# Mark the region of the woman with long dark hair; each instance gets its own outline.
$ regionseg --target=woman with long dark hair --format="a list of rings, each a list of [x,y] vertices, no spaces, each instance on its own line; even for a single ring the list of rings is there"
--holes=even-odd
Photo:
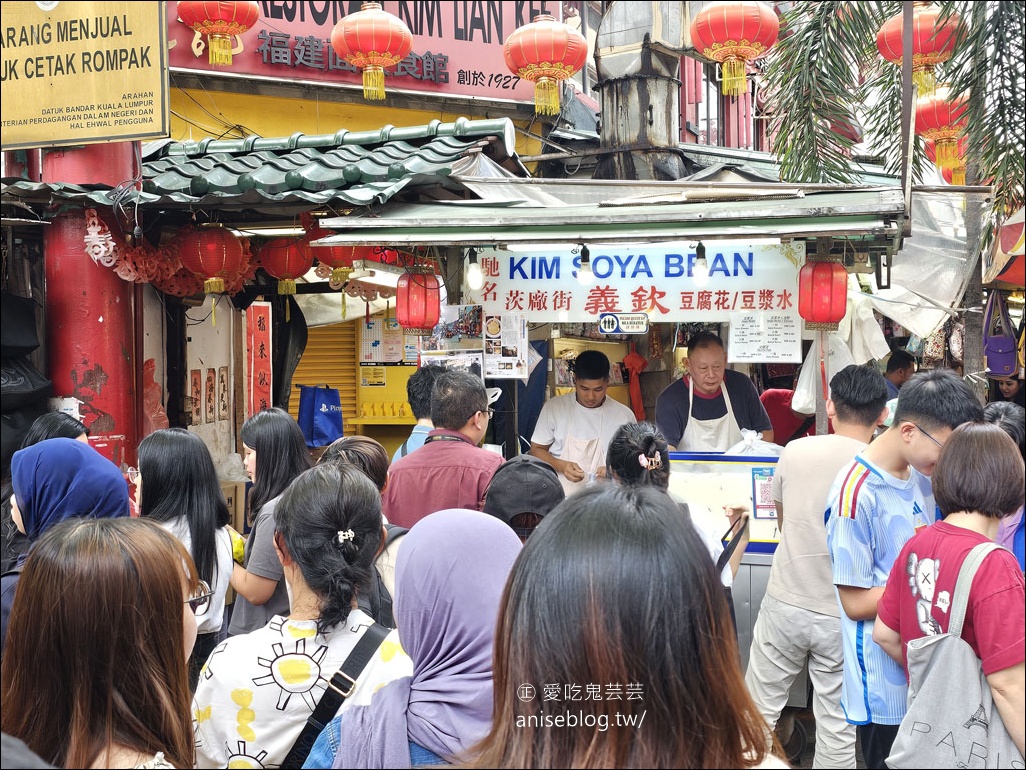
[[[377,691],[366,706],[355,706],[329,723],[318,739],[304,767],[379,768],[406,768],[452,762],[488,733],[492,720],[492,669],[495,625],[500,601],[509,572],[522,546],[513,530],[494,516],[471,510],[449,509],[428,515],[412,527],[398,556],[396,617],[399,640],[415,665],[411,676],[394,680]]]
[[[607,476],[621,484],[629,486],[650,486],[669,493],[670,467],[668,444],[665,438],[653,423],[643,422],[621,425],[611,440],[607,452]],[[738,543],[721,573],[721,580],[726,588],[730,588],[738,571],[749,537],[746,527]],[[724,549],[718,531],[710,531],[702,524],[693,522],[706,545],[713,560],[718,560]],[[739,505],[728,510],[730,523],[735,527],[747,511],[747,506]],[[690,508],[692,504],[688,504],[688,517],[691,517]]]
[[[282,766],[332,678],[374,620],[356,607],[356,596],[369,584],[374,558],[382,541],[381,497],[371,480],[355,466],[326,464],[311,469],[296,477],[274,507],[274,531],[268,534],[280,559],[292,599],[290,607],[256,631],[230,637],[213,651],[201,676],[194,701],[198,767]],[[400,676],[409,676],[412,666],[394,636],[383,642],[356,679],[356,689],[341,706],[342,710],[368,700],[377,687]]]
[[[724,595],[704,544],[676,504],[657,488],[605,485],[583,490],[570,497],[543,520],[518,557],[502,600],[495,640],[494,699],[491,732],[477,748],[471,767],[512,768],[563,767],[588,768],[715,768],[788,767],[766,745],[767,726],[745,688],[734,632]]]
[[[213,593],[209,607],[199,622],[199,635],[189,661],[190,686],[195,689],[200,669],[220,639],[226,593],[233,570],[232,544],[228,527],[230,516],[209,450],[200,437],[182,428],[170,428],[155,431],[142,440],[138,449],[139,476],[135,484],[140,516],[158,522],[179,539],[191,554],[199,577],[211,587]]]
[[[244,566],[235,565],[230,584],[238,594],[233,611],[229,630],[230,634],[246,633],[262,627],[276,615],[289,614],[289,600],[282,569],[274,548],[274,510],[279,497],[292,480],[313,465],[302,431],[294,419],[284,410],[275,407],[260,411],[243,424],[241,435],[245,453],[244,462],[247,474],[253,483],[249,498],[250,533],[245,546]]]
[[[32,751],[59,768],[191,768],[195,762],[186,661],[196,637],[195,612],[202,612],[210,591],[196,576],[190,555],[178,540],[153,521],[127,518],[65,521],[49,529],[31,548],[11,616],[9,644],[2,664],[2,731],[21,739]]]

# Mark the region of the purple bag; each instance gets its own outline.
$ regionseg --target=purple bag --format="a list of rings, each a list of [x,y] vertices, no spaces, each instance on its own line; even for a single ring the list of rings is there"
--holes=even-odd
[[[993,377],[1008,377],[1017,374],[1017,351],[1014,328],[1006,305],[1000,291],[995,289],[991,291],[985,311],[983,326],[983,343],[986,374]]]

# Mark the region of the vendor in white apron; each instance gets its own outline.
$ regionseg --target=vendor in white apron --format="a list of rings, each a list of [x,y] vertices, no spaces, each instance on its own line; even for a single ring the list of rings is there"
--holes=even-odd
[[[742,429],[761,433],[764,441],[773,442],[772,425],[752,381],[745,375],[727,368],[726,351],[719,337],[709,332],[702,332],[692,336],[688,346],[688,376],[672,383],[661,392],[656,402],[656,425],[672,448],[680,451],[718,453],[726,451],[742,441]]]
[[[693,417],[693,411],[695,402],[694,379],[689,377],[688,384],[689,388],[688,417],[679,450],[689,452],[724,452],[742,440],[741,430],[735,417],[727,389],[721,386],[721,390],[726,407],[726,414],[718,418],[702,420]]]
[[[633,412],[626,406],[607,396],[611,365],[606,355],[596,351],[584,351],[575,358],[573,368],[575,389],[573,393],[549,399],[543,406],[531,439],[531,454],[552,466],[556,471],[565,492],[568,496],[597,479],[606,477],[606,451],[610,441],[622,424],[636,422]]]

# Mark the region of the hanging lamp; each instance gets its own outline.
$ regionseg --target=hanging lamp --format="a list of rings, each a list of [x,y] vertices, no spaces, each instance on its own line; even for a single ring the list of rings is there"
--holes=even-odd
[[[430,335],[440,319],[440,287],[438,277],[431,266],[414,264],[408,267],[398,280],[396,295],[396,319],[406,334],[424,336]]]

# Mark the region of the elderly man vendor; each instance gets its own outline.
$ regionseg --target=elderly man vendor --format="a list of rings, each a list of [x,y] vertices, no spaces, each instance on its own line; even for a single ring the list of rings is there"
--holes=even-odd
[[[747,376],[726,367],[727,355],[722,340],[711,332],[701,332],[692,337],[688,346],[688,374],[664,388],[656,400],[656,425],[674,450],[692,452],[723,452],[742,440],[741,429],[762,432],[762,439],[769,442],[774,440],[772,425],[755,386]]]

